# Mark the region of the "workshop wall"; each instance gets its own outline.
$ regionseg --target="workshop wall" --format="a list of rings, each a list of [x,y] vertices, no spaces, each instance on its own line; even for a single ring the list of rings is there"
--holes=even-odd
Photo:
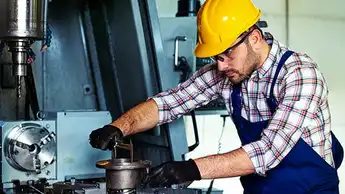
[[[345,30],[345,13],[343,9],[345,6],[345,2],[341,0],[320,1],[308,0],[291,0],[287,2],[286,0],[252,0],[263,12],[262,19],[268,22],[268,28],[264,31],[269,31],[280,41],[294,50],[306,53],[314,59],[319,65],[326,78],[329,89],[329,103],[331,108],[332,120],[332,129],[345,147],[345,119],[342,118],[345,107],[343,100],[345,97],[345,89],[342,83],[345,83],[345,76],[341,76],[345,70],[345,63],[342,58],[345,54],[345,49],[341,48],[345,41],[345,37],[342,35]],[[200,139],[200,146],[194,151],[187,156],[191,158],[195,158],[217,153],[218,152],[226,152],[240,147],[240,142],[233,124],[229,118],[226,119],[225,128],[221,141],[221,146],[218,145],[219,138],[221,137],[223,120],[219,115],[211,115],[209,116],[197,116]],[[224,193],[242,193],[243,190],[239,182],[238,178],[229,178],[214,181],[214,188],[224,190]],[[156,0],[158,12],[160,17],[174,17],[177,10],[177,0]],[[188,139],[191,145],[194,141],[193,134],[193,127],[190,117],[185,117]],[[340,190],[345,192],[345,168],[343,164],[339,171],[340,181]],[[195,181],[190,187],[208,188],[210,182],[209,180]],[[290,16],[287,17],[287,10]]]
[[[289,26],[289,45],[294,49],[305,52],[317,62],[327,81],[329,88],[329,104],[331,109],[332,123],[332,129],[339,139],[343,146],[345,146],[345,122],[344,115],[345,105],[344,101],[345,97],[345,86],[344,88],[345,78],[344,74],[345,68],[345,64],[343,57],[345,54],[345,50],[343,46],[345,42],[345,38],[343,34],[345,30],[345,13],[343,9],[345,6],[345,1],[341,0],[337,0],[323,1],[319,0],[315,1],[309,0],[305,0],[301,1],[297,0],[290,0],[289,11],[290,9]],[[341,193],[345,191],[345,166],[343,161],[343,165],[339,168],[340,188]]]

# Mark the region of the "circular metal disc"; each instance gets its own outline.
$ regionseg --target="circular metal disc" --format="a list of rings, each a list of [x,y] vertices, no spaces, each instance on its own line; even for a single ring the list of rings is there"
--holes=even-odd
[[[101,168],[109,169],[114,170],[126,170],[133,169],[146,168],[150,167],[151,163],[151,162],[146,160],[142,160],[130,162],[130,159],[124,158],[116,158],[118,159],[107,160],[103,160],[99,161],[96,163],[96,167]]]
[[[24,123],[15,127],[14,127],[6,137],[4,141],[4,150],[6,158],[10,165],[15,168],[22,171],[36,171],[37,166],[43,169],[54,161],[56,150],[56,142],[54,138],[49,138],[50,133],[46,128],[34,123]]]

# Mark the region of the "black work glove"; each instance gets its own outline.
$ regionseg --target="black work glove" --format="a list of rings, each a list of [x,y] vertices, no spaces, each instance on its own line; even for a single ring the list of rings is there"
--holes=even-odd
[[[123,135],[122,131],[118,128],[114,126],[110,125],[106,125],[101,128],[99,128],[91,132],[91,133],[89,136],[90,143],[92,147],[103,150],[112,149],[115,144],[116,141],[122,141]]]
[[[145,180],[143,184],[144,186],[152,188],[159,187],[168,187],[174,184],[180,184],[196,180],[200,180],[201,176],[198,168],[194,160],[191,159],[187,161],[171,162],[164,163],[155,168],[152,169]]]

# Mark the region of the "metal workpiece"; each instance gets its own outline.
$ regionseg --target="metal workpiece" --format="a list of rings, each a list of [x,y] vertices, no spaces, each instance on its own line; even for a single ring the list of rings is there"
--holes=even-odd
[[[151,167],[151,162],[146,160],[141,160],[133,161],[133,144],[130,138],[130,142],[131,143],[127,144],[121,141],[117,141],[113,142],[112,157],[108,160],[101,160],[96,162],[96,167],[101,169],[105,169],[106,189],[108,194],[115,193],[124,193],[122,192],[130,193],[134,192],[137,187],[138,189],[142,182],[146,177],[149,171],[150,165]],[[126,150],[130,152],[130,158],[117,158],[117,149],[122,149]]]
[[[102,168],[106,170],[106,187],[109,192],[116,190],[130,189],[134,189],[138,187],[144,179],[148,172],[151,165],[150,161],[143,160],[135,161],[131,162],[129,158],[119,158],[115,159],[98,161],[96,164],[97,168]]]
[[[106,173],[106,186],[108,193],[116,192],[126,190],[136,189],[140,184],[146,176],[149,171],[151,165],[151,161],[143,160],[133,161],[133,145],[131,139],[129,144],[124,144],[126,143],[116,141],[112,150],[112,158],[109,160],[101,160],[96,163],[96,167],[100,168],[105,169]],[[118,148],[120,149],[124,149],[130,152],[130,158],[118,158],[116,153]]]
[[[50,132],[43,126],[33,123],[23,123],[13,128],[5,138],[3,147],[6,159],[9,164],[14,168],[20,171],[29,172],[40,174],[46,167],[54,162],[56,151],[55,132]]]

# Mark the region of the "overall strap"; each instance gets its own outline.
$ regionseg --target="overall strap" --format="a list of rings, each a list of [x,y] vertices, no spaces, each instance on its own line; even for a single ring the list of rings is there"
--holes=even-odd
[[[233,114],[239,116],[241,116],[241,83],[233,85],[233,91],[231,95],[232,104],[233,108]]]
[[[281,59],[278,64],[272,83],[270,90],[269,98],[272,101],[268,102],[270,107],[270,108],[273,113],[277,105],[276,101],[273,95],[273,89],[280,71],[283,66],[288,58],[295,52],[288,50],[288,51],[284,53]],[[239,116],[241,116],[241,83],[237,84],[234,84],[233,87],[233,91],[231,95],[232,104],[234,111],[233,109],[233,114]]]
[[[294,52],[290,50],[289,50],[285,52],[279,62],[276,70],[275,73],[270,89],[269,98],[274,99],[273,93],[274,87],[276,83],[277,78],[281,69],[287,60]]]

